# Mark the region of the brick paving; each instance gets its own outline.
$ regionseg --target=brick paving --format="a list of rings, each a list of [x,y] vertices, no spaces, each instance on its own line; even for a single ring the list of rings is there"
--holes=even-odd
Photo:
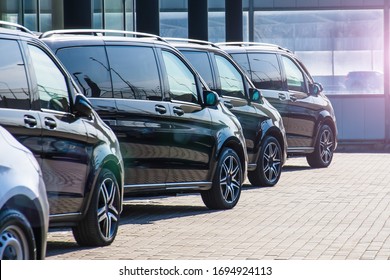
[[[304,158],[293,158],[288,160],[278,184],[270,188],[256,188],[245,184],[239,203],[234,209],[226,211],[210,211],[204,205],[199,195],[193,195],[126,202],[118,234],[112,246],[96,248],[79,247],[75,242],[70,231],[53,231],[49,233],[47,259],[86,259],[90,260],[107,259],[152,260],[237,259],[325,260],[342,259],[361,260],[390,260],[390,154],[376,154],[336,153],[332,165],[326,169],[310,169]]]

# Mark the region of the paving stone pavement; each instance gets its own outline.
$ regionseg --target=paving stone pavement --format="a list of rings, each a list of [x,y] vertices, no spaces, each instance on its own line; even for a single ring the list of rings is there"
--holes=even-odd
[[[100,259],[153,260],[192,260],[196,259],[231,260],[263,259],[302,260],[329,260],[338,259],[390,260],[390,154],[362,154],[336,153],[331,167],[324,169],[310,169],[304,158],[293,158],[288,160],[278,185],[268,188],[259,188],[245,185],[239,202],[235,208],[227,211],[211,211],[205,207],[199,195],[191,195],[126,202],[117,237],[111,246],[94,248],[79,247],[75,242],[70,231],[62,230],[50,231],[48,238],[47,260],[79,259],[96,260]]]

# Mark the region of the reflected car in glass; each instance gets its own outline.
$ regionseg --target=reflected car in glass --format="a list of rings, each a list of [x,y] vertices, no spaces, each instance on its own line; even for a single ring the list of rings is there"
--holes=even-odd
[[[304,65],[288,50],[276,45],[258,43],[233,42],[216,44],[229,53],[248,75],[256,87],[260,89],[265,97],[281,114],[286,131],[288,148],[287,153],[291,156],[305,156],[310,166],[318,168],[329,166],[332,161],[334,152],[337,146],[337,130],[336,119],[332,105],[329,99],[324,95],[322,86],[314,81]]]

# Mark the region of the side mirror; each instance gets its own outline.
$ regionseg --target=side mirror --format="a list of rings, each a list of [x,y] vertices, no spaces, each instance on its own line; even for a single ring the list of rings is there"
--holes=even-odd
[[[321,84],[319,83],[315,83],[310,85],[310,94],[316,96],[321,92],[323,91],[323,88]]]
[[[250,100],[251,102],[262,103],[262,100],[263,96],[259,90],[255,88],[250,88],[249,90],[249,94]]]
[[[207,91],[203,91],[203,95],[204,103],[205,105],[210,107],[215,106],[219,103],[219,97],[217,93],[213,91],[211,91],[205,90]]]
[[[81,95],[76,95],[73,111],[74,114],[80,116],[87,117],[91,117],[93,109],[92,105],[91,104],[85,96]]]

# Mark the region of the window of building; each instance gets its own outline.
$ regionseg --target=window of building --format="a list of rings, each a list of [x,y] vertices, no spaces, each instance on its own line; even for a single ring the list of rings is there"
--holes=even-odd
[[[29,92],[25,68],[19,46],[17,41],[0,39],[0,53],[5,55],[0,55],[0,108],[30,109],[30,103]]]
[[[379,73],[383,76],[384,59],[383,55],[384,41],[384,10],[369,9],[371,10],[335,10],[301,11],[255,11],[254,16],[254,40],[258,42],[273,43],[289,49],[294,52],[301,61],[305,64],[315,81],[322,83],[326,94],[383,94],[383,77],[372,82],[369,74],[361,80],[361,87],[351,87],[350,77],[357,71],[363,71],[367,73]]]

